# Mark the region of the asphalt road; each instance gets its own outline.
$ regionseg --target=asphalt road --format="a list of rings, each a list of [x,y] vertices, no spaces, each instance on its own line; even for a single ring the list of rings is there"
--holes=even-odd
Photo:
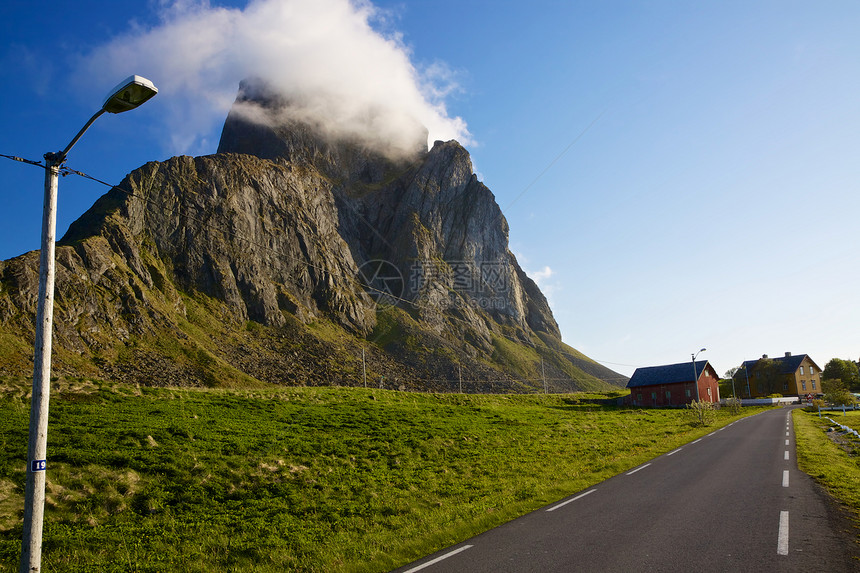
[[[831,572],[860,571],[859,549],[848,522],[810,477],[797,469],[789,407],[745,418],[586,490],[399,569],[397,573],[488,572],[691,572],[728,571]]]

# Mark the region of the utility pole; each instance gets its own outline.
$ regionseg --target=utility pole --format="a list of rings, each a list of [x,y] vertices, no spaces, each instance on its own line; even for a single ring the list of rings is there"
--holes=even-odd
[[[40,571],[46,482],[48,413],[49,406],[55,271],[55,240],[57,197],[59,167],[63,159],[56,154],[46,154],[45,179],[40,265],[39,293],[36,328],[33,383],[29,429],[28,460],[25,488],[25,505],[20,572]]]
[[[461,364],[458,363],[458,368],[459,386],[459,390],[461,394],[463,393],[462,378]]]
[[[693,382],[695,386],[696,392],[696,401],[700,403],[700,395],[698,381],[698,373],[696,367],[695,360],[698,355],[703,352],[707,349],[703,348],[694,354],[691,354],[692,358],[693,371],[694,373]]]
[[[541,359],[541,367],[543,383],[544,384],[545,394],[548,394],[548,387],[545,375],[544,362],[542,357]]]
[[[56,215],[59,171],[69,152],[92,124],[104,113],[120,113],[134,109],[157,94],[157,88],[147,79],[136,75],[128,78],[115,87],[103,104],[101,109],[94,114],[71,141],[63,151],[45,153],[45,178],[40,260],[39,297],[37,302],[36,329],[34,347],[34,369],[29,427],[28,458],[26,469],[24,520],[22,531],[22,548],[19,566],[19,573],[38,573],[41,569],[41,559],[47,462],[48,413],[50,389],[54,288],[56,263],[55,255]]]

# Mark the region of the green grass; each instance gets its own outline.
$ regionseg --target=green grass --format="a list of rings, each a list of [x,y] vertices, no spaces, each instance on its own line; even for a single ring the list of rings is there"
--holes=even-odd
[[[798,464],[800,469],[811,476],[819,483],[840,503],[845,507],[852,516],[858,528],[855,532],[860,543],[860,439],[845,437],[838,442],[833,440],[826,430],[833,425],[826,419],[828,416],[838,423],[860,430],[860,411],[848,412],[845,416],[840,412],[822,412],[821,418],[815,413],[797,410],[793,411],[793,423],[796,437]]]
[[[50,571],[386,571],[613,476],[713,430],[692,425],[682,410],[638,410],[599,406],[580,395],[447,395],[341,388],[188,389],[123,386],[80,380],[59,380],[52,395],[48,453],[49,462],[43,566]],[[6,380],[0,389],[0,571],[15,571],[20,549],[22,498],[29,410],[28,383]],[[716,425],[735,419],[722,412]]]

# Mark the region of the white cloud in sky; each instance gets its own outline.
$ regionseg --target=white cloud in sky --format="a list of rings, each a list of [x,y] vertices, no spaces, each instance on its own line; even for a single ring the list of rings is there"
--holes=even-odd
[[[526,273],[539,285],[546,284],[547,279],[549,279],[554,273],[552,269],[548,266],[544,266],[544,268],[538,271],[530,272]]]
[[[533,271],[523,268],[524,271],[537,285],[546,298],[551,308],[555,307],[554,295],[562,290],[561,284],[550,280],[556,273],[548,266],[544,266],[541,270]]]
[[[212,6],[206,1],[181,0],[159,4],[159,23],[151,27],[132,25],[128,31],[80,58],[78,76],[85,84],[104,83],[104,77],[123,78],[132,70],[151,79],[160,88],[159,99],[167,102],[169,112],[165,119],[173,152],[185,152],[200,145],[200,138],[222,123],[234,100],[240,80],[260,77],[280,93],[303,106],[304,113],[352,135],[371,132],[398,145],[400,139],[414,145],[417,124],[429,129],[429,141],[455,139],[467,145],[471,139],[464,119],[448,116],[444,99],[457,88],[452,75],[443,64],[433,64],[421,70],[412,63],[410,51],[396,32],[384,34],[374,29],[373,23],[384,15],[367,0],[252,0],[242,9]]]

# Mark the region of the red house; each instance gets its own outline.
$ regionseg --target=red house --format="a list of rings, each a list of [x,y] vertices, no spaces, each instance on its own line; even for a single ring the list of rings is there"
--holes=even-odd
[[[637,368],[627,385],[631,392],[627,402],[635,406],[656,407],[681,406],[697,400],[696,390],[698,386],[698,400],[708,402],[719,402],[719,377],[708,360],[694,362],[685,362],[671,365]]]

